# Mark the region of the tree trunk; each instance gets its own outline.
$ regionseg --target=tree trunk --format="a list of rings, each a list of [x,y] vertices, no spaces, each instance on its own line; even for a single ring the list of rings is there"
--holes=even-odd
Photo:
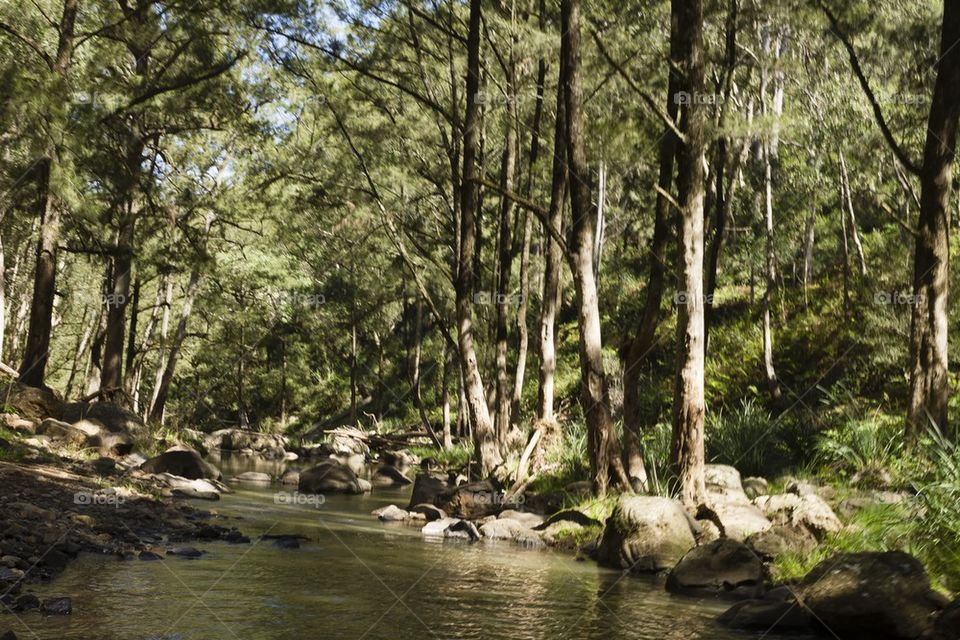
[[[915,439],[929,423],[944,431],[949,430],[948,415],[949,384],[948,376],[948,282],[950,216],[953,179],[953,167],[960,102],[960,0],[945,0],[938,72],[930,109],[921,175],[921,204],[914,256],[913,305],[909,351],[910,404],[908,414],[908,437]]]
[[[855,213],[847,168],[844,155],[842,149],[838,149],[841,172],[841,178],[846,194],[846,204],[851,237],[857,254],[860,270],[861,277],[866,277],[868,272],[863,248],[858,233]]]
[[[200,283],[202,262],[198,257],[192,267],[177,327],[169,346],[167,361],[154,395],[155,396],[148,415],[148,421],[163,424],[167,399],[181,348],[186,337],[188,323]],[[242,368],[243,358],[240,357],[238,377],[238,398],[240,402],[241,414],[241,420],[247,418],[243,409],[242,374]],[[216,218],[214,213],[210,212],[206,215],[204,230],[204,238],[208,237],[211,228]]]
[[[555,330],[556,318],[560,302],[560,283],[562,271],[563,248],[545,228],[544,235],[546,241],[540,328],[539,406],[538,414],[539,420],[550,421],[554,419],[554,396],[556,361]],[[563,217],[568,186],[568,175],[566,161],[566,119],[563,92],[563,78],[561,74],[558,84],[554,138],[551,186],[548,220],[552,228],[562,235],[563,231]]]
[[[144,417],[148,417],[156,403],[157,398],[165,368],[165,360],[173,295],[173,279],[168,272],[162,276],[163,300],[163,307],[160,326],[156,367],[150,401],[147,407],[147,413]]]
[[[56,285],[57,257],[61,225],[60,205],[55,202],[53,189],[58,180],[61,149],[53,139],[48,141],[44,157],[37,164],[38,188],[37,213],[41,225],[39,241],[37,245],[33,292],[28,332],[19,378],[22,383],[40,388],[44,385],[46,366],[49,354]],[[75,23],[78,12],[78,0],[64,0],[59,29],[59,37],[56,57],[51,63],[51,71],[60,77],[62,83],[67,84],[73,56]],[[62,128],[56,123],[50,123],[49,129],[52,136]]]
[[[671,204],[668,198],[673,182],[674,165],[678,140],[671,127],[665,127],[658,149],[659,162],[657,192],[655,204],[653,234],[650,249],[649,273],[644,308],[634,336],[627,349],[623,364],[625,460],[633,488],[638,491],[646,491],[648,479],[643,458],[641,435],[647,421],[642,411],[640,394],[641,376],[641,365],[654,345],[659,323],[668,257],[667,250],[670,238]],[[680,87],[676,69],[671,66],[668,77],[667,112],[672,120],[676,121],[680,101],[676,97]],[[671,35],[671,46],[675,45],[675,37]]]
[[[672,461],[680,483],[681,499],[688,508],[693,508],[704,501],[706,494],[704,474],[704,432],[705,412],[704,387],[703,226],[704,175],[703,170],[705,108],[694,97],[704,92],[703,10],[702,0],[672,0],[671,12],[675,27],[672,34],[678,46],[671,46],[671,63],[681,74],[681,89],[692,98],[683,107],[683,134],[685,138],[678,150],[678,203],[680,208],[677,229],[678,246],[677,277],[678,303],[677,322],[677,370],[675,384],[673,415]]]
[[[510,287],[513,254],[512,239],[513,201],[507,194],[514,192],[517,141],[516,126],[517,115],[515,91],[515,63],[512,52],[508,67],[507,90],[507,110],[501,168],[500,186],[501,190],[499,212],[498,265],[495,294],[493,301],[496,320],[495,345],[495,406],[494,418],[496,435],[501,446],[505,443],[510,426],[510,414],[512,394],[508,376],[508,317],[512,299]]]
[[[477,165],[480,49],[481,0],[471,0],[467,46],[468,52],[466,90],[466,108],[464,122],[462,198],[461,206],[460,246],[457,275],[456,302],[458,329],[458,342],[465,394],[475,446],[475,452],[482,476],[489,475],[503,462],[488,409],[474,345],[474,328],[472,316],[472,299],[475,278],[474,257],[476,246],[476,217],[478,205]]]
[[[449,384],[450,366],[447,347],[447,341],[443,341],[441,354],[442,366],[441,392],[442,412],[442,431],[443,449],[448,451],[452,449],[451,417],[451,406],[449,388]]]
[[[629,490],[630,484],[620,456],[620,449],[611,416],[603,362],[601,327],[593,257],[594,239],[594,217],[592,211],[582,109],[583,96],[580,47],[580,0],[561,0],[562,23],[561,58],[567,125],[567,150],[573,219],[572,230],[571,262],[577,299],[581,373],[581,401],[587,425],[591,478],[594,491],[599,497],[605,495],[612,482],[614,487]]]

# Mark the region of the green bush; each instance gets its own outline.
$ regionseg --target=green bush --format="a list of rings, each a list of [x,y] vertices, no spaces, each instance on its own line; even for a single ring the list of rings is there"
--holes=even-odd
[[[868,474],[872,472],[893,472],[899,469],[904,450],[903,437],[903,422],[900,418],[876,412],[867,418],[849,421],[844,425],[826,430],[820,437],[816,447],[816,461],[831,471],[846,475],[861,474]]]
[[[731,412],[718,411],[708,417],[706,435],[706,446],[708,461],[735,466],[744,476],[773,476],[796,463],[792,444],[794,423],[784,417],[775,419],[753,399],[742,399],[739,406]]]

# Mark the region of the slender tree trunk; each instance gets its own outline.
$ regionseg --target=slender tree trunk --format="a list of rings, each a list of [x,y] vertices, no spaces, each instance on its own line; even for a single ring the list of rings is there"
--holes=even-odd
[[[814,276],[813,269],[813,255],[815,243],[815,234],[816,206],[814,205],[809,211],[806,217],[804,239],[804,256],[802,277],[805,299],[806,301],[806,292],[809,284],[812,280]]]
[[[763,298],[763,361],[765,377],[769,393],[774,402],[779,402],[781,393],[774,365],[773,354],[773,341],[770,309],[776,286],[776,273],[774,243],[774,232],[772,186],[772,166],[770,146],[766,145],[764,150],[765,194],[766,282]]]
[[[945,0],[940,54],[937,64],[938,70],[928,122],[926,143],[920,178],[921,188],[921,203],[914,258],[913,305],[909,349],[910,404],[908,414],[908,436],[915,439],[930,422],[945,431],[949,429],[948,404],[950,390],[948,376],[948,290],[950,214],[952,204],[953,168],[960,100],[960,0]]]
[[[48,360],[56,289],[56,278],[61,221],[60,205],[55,201],[54,186],[59,179],[61,148],[51,137],[47,144],[44,157],[37,163],[38,188],[37,213],[41,225],[39,241],[37,245],[33,292],[28,333],[22,363],[20,367],[20,382],[31,386],[42,387],[45,379],[46,365]],[[75,23],[78,12],[78,0],[64,0],[59,29],[59,37],[56,57],[52,62],[51,71],[60,77],[62,83],[67,83],[73,56]],[[61,126],[58,122],[50,122],[50,136],[60,135]]]
[[[658,147],[659,168],[654,216],[653,236],[650,247],[649,273],[644,308],[634,336],[627,348],[623,364],[625,460],[633,488],[638,491],[646,491],[648,481],[642,450],[642,434],[646,421],[641,405],[641,365],[655,344],[656,332],[659,324],[668,258],[667,251],[670,238],[671,206],[667,196],[670,192],[673,182],[674,164],[678,140],[670,127],[666,126]],[[672,120],[676,121],[679,104],[677,97],[680,85],[676,70],[671,66],[668,77],[667,112]],[[676,45],[676,37],[671,35],[671,47]]]
[[[139,274],[134,280],[133,290],[130,305],[130,325],[127,334],[127,342],[124,367],[123,384],[124,391],[132,400],[134,369],[134,364],[137,354],[138,322],[139,318],[140,296],[142,283]]]
[[[540,330],[539,408],[538,413],[539,420],[550,421],[554,419],[554,397],[556,362],[555,325],[560,302],[560,285],[562,270],[563,248],[545,228],[543,235],[546,240]],[[561,74],[558,84],[554,138],[551,189],[548,217],[548,222],[558,233],[563,234],[563,217],[568,186],[568,175],[566,161],[566,119],[563,92],[563,78]]]
[[[583,96],[580,45],[580,0],[561,0],[562,23],[561,58],[567,125],[567,156],[570,178],[571,200],[573,216],[572,231],[571,262],[577,298],[581,372],[581,401],[587,424],[591,479],[594,491],[599,496],[605,495],[613,482],[613,487],[629,490],[630,483],[620,457],[620,450],[611,415],[603,362],[601,328],[593,255],[594,241],[594,217],[591,202],[582,109]]]
[[[168,272],[162,275],[163,307],[161,319],[156,366],[150,401],[147,407],[147,413],[144,417],[148,417],[156,403],[158,392],[159,392],[164,371],[170,319],[173,296],[173,279]]]
[[[441,394],[442,410],[442,431],[443,449],[448,451],[452,449],[451,417],[451,406],[449,388],[450,362],[447,347],[447,341],[443,341],[441,354],[442,366]]]
[[[508,67],[507,90],[509,94],[508,99],[500,182],[501,191],[499,212],[498,267],[496,293],[493,301],[496,319],[495,346],[495,429],[499,443],[504,445],[510,426],[510,413],[512,394],[508,374],[508,317],[512,300],[510,285],[513,255],[512,240],[513,200],[506,194],[514,192],[517,141],[516,124],[517,118],[515,76],[515,62],[512,52]]]
[[[64,390],[64,398],[69,399],[71,396],[76,375],[91,336],[96,326],[94,322],[88,323],[87,320],[90,315],[90,311],[89,307],[84,307],[83,315],[81,320],[82,332],[78,339],[77,345],[71,365],[70,372]]]
[[[842,149],[839,149],[838,152],[841,171],[841,178],[846,194],[846,204],[851,237],[857,254],[860,270],[861,277],[866,277],[868,273],[864,252],[859,236],[856,220],[846,162]]]
[[[693,508],[704,501],[706,494],[704,474],[705,457],[704,448],[705,403],[704,396],[703,223],[704,177],[703,169],[705,110],[699,100],[691,99],[683,107],[683,141],[678,150],[678,203],[680,208],[677,228],[678,248],[677,273],[677,291],[686,298],[678,301],[677,324],[677,371],[675,383],[673,415],[672,459],[680,484],[681,499],[688,508]],[[672,0],[671,11],[674,26],[672,37],[676,39],[677,47],[671,46],[672,65],[679,69],[682,90],[692,97],[704,92],[703,8],[701,0]]]
[[[477,162],[480,53],[481,0],[471,0],[467,48],[468,52],[466,90],[466,108],[464,122],[462,198],[461,207],[460,246],[457,277],[456,298],[459,349],[465,396],[475,445],[475,451],[481,475],[490,475],[502,460],[488,408],[474,344],[474,328],[472,314],[472,300],[475,278],[476,221],[478,206]]]
[[[164,419],[167,399],[181,349],[187,334],[188,323],[200,284],[202,263],[198,258],[194,263],[187,286],[179,320],[173,337],[169,345],[167,361],[162,375],[155,391],[155,397],[148,415],[148,420],[155,423],[162,424]],[[243,374],[242,369],[243,357],[238,364],[238,399],[240,403],[241,421],[245,420],[246,416],[243,404]],[[204,231],[204,238],[208,237],[211,228],[216,218],[211,211],[206,217]]]

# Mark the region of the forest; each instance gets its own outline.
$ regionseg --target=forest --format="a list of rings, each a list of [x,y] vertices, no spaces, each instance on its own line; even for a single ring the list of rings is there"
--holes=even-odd
[[[310,632],[332,637],[686,638],[799,637],[960,639],[960,468],[957,305],[950,288],[960,209],[954,165],[960,107],[960,0],[0,0],[0,631],[13,638],[299,638]],[[107,563],[109,556],[160,562]]]

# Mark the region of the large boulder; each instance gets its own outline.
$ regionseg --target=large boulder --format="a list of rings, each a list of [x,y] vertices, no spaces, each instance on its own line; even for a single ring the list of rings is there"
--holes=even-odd
[[[784,553],[790,553],[805,554],[812,550],[817,544],[817,540],[809,530],[803,527],[788,525],[775,525],[768,530],[759,532],[749,537],[746,541],[747,546],[762,559],[769,561]]]
[[[217,467],[203,459],[197,451],[181,449],[168,451],[146,461],[140,467],[144,472],[157,474],[162,473],[168,473],[190,479],[209,479],[220,480],[221,472]]]
[[[273,456],[279,451],[281,456],[287,443],[287,438],[279,434],[264,433],[237,428],[227,428],[212,432],[204,437],[205,446],[209,449],[217,449],[231,451],[249,450],[258,453]]]
[[[670,572],[666,582],[666,590],[672,593],[690,595],[717,595],[737,597],[755,597],[763,592],[768,576],[765,567],[758,556],[741,542],[729,539],[721,539],[695,548],[688,552]]]
[[[938,617],[935,625],[934,636],[935,640],[957,640],[960,636],[960,599],[957,599],[947,606]]]
[[[842,554],[821,562],[801,581],[797,590],[800,598],[822,625],[844,640],[886,640],[915,639],[930,635],[937,617],[943,607],[943,598],[931,589],[928,577],[921,563],[910,555],[902,552],[867,552]]]
[[[618,569],[640,572],[656,572],[671,568],[695,545],[687,514],[679,502],[667,498],[640,496],[621,496],[611,515],[607,520],[597,552],[597,559],[600,564]]]
[[[52,440],[60,443],[66,445],[74,446],[80,448],[86,445],[87,439],[99,432],[99,430],[84,429],[85,425],[81,426],[77,426],[52,418],[46,418],[41,423],[37,429],[37,434],[46,436]]]
[[[64,402],[53,391],[47,388],[36,388],[16,382],[0,388],[0,404],[13,408],[18,415],[38,423],[46,418],[63,419]]]
[[[502,489],[494,479],[483,480],[448,488],[435,496],[434,503],[446,513],[453,516],[470,519],[480,518],[498,513],[502,508]]]
[[[74,423],[85,420],[101,425],[105,431],[115,434],[126,434],[134,438],[139,438],[146,435],[146,427],[140,416],[124,408],[108,402],[96,402],[92,403],[76,402],[65,405],[63,411],[63,421]]]
[[[830,533],[835,533],[841,530],[843,525],[830,507],[819,495],[812,493],[807,493],[800,495],[792,493],[758,497],[755,502],[762,512],[775,523],[781,525],[804,526],[820,539]]]
[[[757,508],[751,504],[743,488],[740,474],[734,467],[727,465],[710,464],[705,466],[705,478],[707,493],[707,500],[713,518],[724,536],[741,541],[756,533],[770,528],[771,524]]]
[[[355,494],[363,493],[364,489],[355,473],[348,467],[332,460],[323,462],[300,473],[298,488],[301,493],[316,494],[340,493]]]

